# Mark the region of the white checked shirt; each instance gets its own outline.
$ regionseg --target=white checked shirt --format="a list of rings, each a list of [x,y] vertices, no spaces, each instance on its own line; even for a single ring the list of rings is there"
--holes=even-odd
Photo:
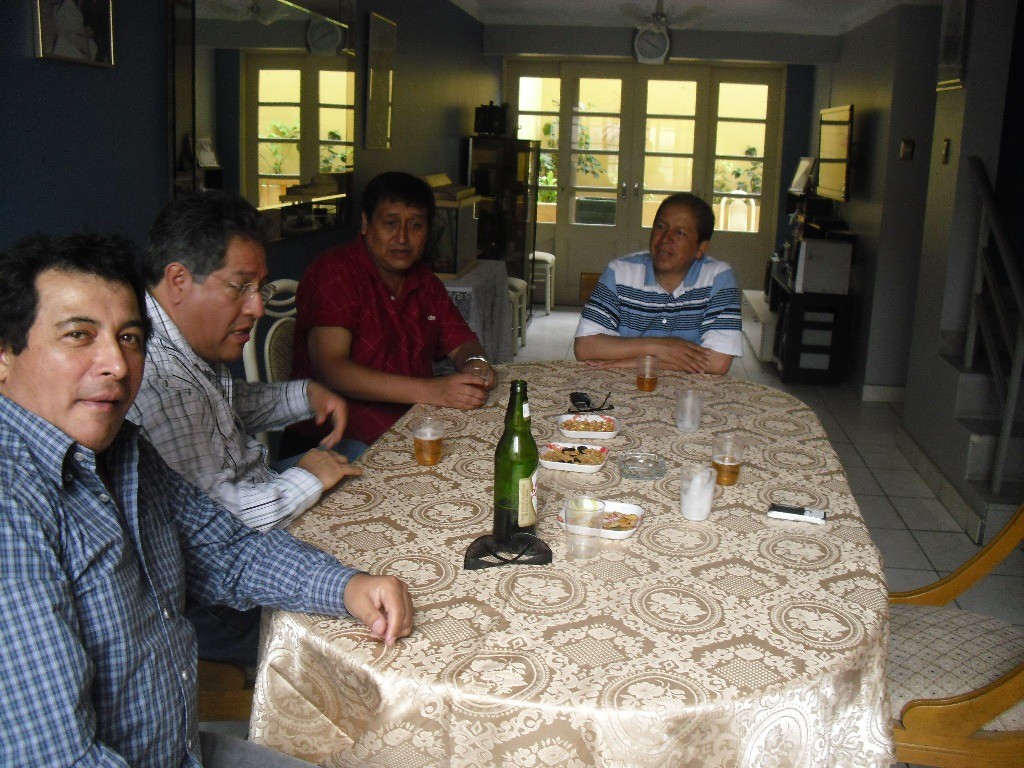
[[[212,366],[196,355],[168,315],[151,295],[146,296],[147,307],[154,329],[148,342],[143,385],[128,415],[171,467],[207,492],[250,527],[261,530],[285,526],[318,500],[323,490],[318,478],[303,469],[292,468],[278,474],[268,467],[265,447],[251,435],[266,430],[274,430],[313,416],[307,397],[305,380],[275,384],[253,383],[233,379],[225,365]]]

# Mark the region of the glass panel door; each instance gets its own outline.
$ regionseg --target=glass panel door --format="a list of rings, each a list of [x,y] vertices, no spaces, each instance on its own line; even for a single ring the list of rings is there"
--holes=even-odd
[[[743,288],[761,286],[764,265],[774,244],[777,196],[762,191],[777,190],[783,72],[779,67],[668,65],[655,68],[602,62],[511,62],[509,66],[511,95],[518,108],[519,138],[534,138],[542,142],[540,208],[557,206],[557,217],[539,211],[538,242],[553,248],[558,261],[556,302],[578,304],[587,284],[613,258],[647,248],[651,225],[660,202],[673,192],[690,191],[708,201],[717,216],[710,255],[731,263]]]

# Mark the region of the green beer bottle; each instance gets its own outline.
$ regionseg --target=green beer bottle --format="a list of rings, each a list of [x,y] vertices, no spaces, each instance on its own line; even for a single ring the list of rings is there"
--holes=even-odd
[[[538,449],[532,434],[526,381],[516,380],[511,382],[511,392],[505,419],[505,427],[495,452],[494,505],[493,535],[499,545],[508,542],[513,535],[520,532],[535,534],[537,515],[536,497],[538,462]]]

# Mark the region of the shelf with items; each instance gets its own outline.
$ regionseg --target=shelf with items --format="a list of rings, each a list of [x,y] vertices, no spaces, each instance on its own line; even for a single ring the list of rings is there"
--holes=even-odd
[[[853,351],[855,302],[851,296],[844,294],[795,292],[780,275],[773,275],[768,306],[778,317],[773,344],[773,359],[782,382],[823,383],[839,383],[845,378]]]
[[[433,174],[423,177],[434,191],[436,209],[429,239],[424,252],[424,260],[442,279],[462,276],[477,264],[477,222],[474,210],[477,203],[482,199],[472,187],[454,184],[446,174]]]
[[[535,250],[539,164],[539,142],[495,136],[475,136],[464,139],[464,183],[473,186],[480,196],[475,211],[477,222],[477,249],[479,258],[505,260],[508,276],[532,282],[527,272],[529,266],[528,255]]]

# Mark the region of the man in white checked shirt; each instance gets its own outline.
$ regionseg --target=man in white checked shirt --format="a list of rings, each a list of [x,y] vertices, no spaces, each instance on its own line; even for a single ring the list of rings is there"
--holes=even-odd
[[[145,302],[154,327],[148,342],[144,382],[128,415],[169,465],[230,510],[239,520],[260,531],[286,526],[345,476],[362,473],[340,454],[330,450],[311,450],[289,467],[270,468],[264,446],[253,436],[314,416],[320,424],[329,420],[334,428],[322,443],[328,449],[340,441],[348,409],[344,399],[310,380],[267,384],[234,380],[224,363],[239,359],[256,320],[263,314],[267,271],[260,215],[246,200],[234,195],[209,191],[174,201],[161,212],[151,231],[149,247],[140,264],[149,291]],[[192,604],[185,611],[197,631],[200,658],[254,665],[259,628],[259,609],[242,613],[225,607]]]

